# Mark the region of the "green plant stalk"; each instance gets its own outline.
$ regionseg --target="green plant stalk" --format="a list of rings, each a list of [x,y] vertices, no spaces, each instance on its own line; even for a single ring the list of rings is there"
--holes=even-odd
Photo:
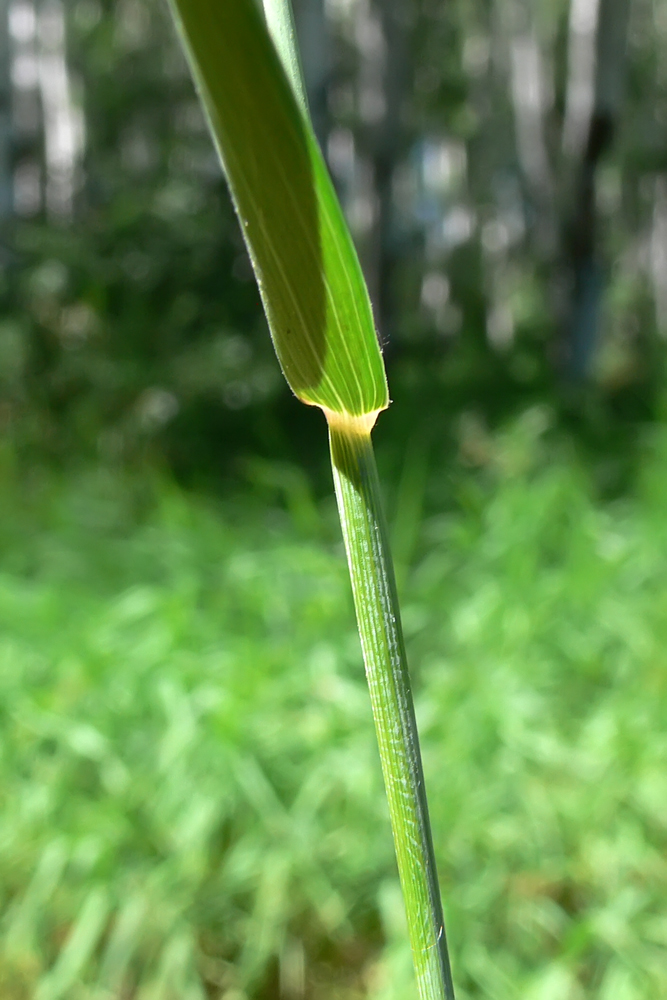
[[[370,434],[377,415],[389,402],[385,371],[376,336],[368,293],[353,244],[312,129],[302,82],[290,2],[282,0],[210,0],[171,0],[176,21],[220,154],[257,279],[276,350],[288,383],[301,401],[321,407],[329,423],[334,476],[382,764],[420,1000],[454,1000],[429,822],[419,747],[400,621],[394,574],[382,513]]]
[[[355,607],[377,736],[420,1000],[453,1000],[454,994],[427,805],[421,758],[392,560],[390,553],[370,430],[350,421],[329,420],[331,458],[336,495],[352,584]]]

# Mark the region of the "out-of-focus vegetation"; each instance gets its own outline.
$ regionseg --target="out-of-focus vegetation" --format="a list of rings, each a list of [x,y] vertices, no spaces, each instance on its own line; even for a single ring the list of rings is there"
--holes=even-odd
[[[246,256],[166,8],[155,0],[12,0],[0,7],[0,991],[3,1000],[219,1000],[405,1000],[411,976],[380,775],[325,457],[322,418],[292,401],[279,376]],[[314,121],[362,255],[388,363],[393,404],[376,429],[400,575],[439,863],[460,1000],[647,1000],[667,994],[666,840],[667,450],[663,428],[667,268],[666,0],[466,3],[461,0],[300,0],[296,4]]]
[[[188,998],[219,997],[408,998],[412,977],[367,697],[333,510],[303,499],[296,520],[274,508],[198,500],[160,482],[97,475],[33,484],[20,500],[3,491],[3,569],[0,579],[3,827],[0,854],[2,917],[0,988],[3,998]],[[459,510],[431,517],[420,526],[417,558],[404,586],[405,611],[439,863],[460,997],[652,1000],[667,990],[667,870],[666,563],[667,557],[665,435],[649,448],[636,500],[593,503],[586,471],[544,436],[545,413],[530,410],[512,431],[491,442],[484,471],[454,467],[449,482]]]
[[[663,286],[667,259],[666,129],[667,83],[663,70],[667,28],[665,0],[586,0],[476,4],[435,0],[299,0],[296,9],[314,120],[362,256],[387,357],[392,395],[401,402],[404,427],[426,398],[441,428],[471,404],[492,423],[545,396],[601,443],[614,440],[631,424],[656,417],[661,407],[667,305]],[[0,81],[1,353],[4,431],[29,455],[46,454],[60,462],[85,453],[107,461],[138,460],[157,452],[186,480],[212,479],[238,453],[280,454],[294,460],[293,431],[311,436],[276,371],[256,289],[207,131],[164,4],[156,0],[75,0],[10,0],[0,18]]]

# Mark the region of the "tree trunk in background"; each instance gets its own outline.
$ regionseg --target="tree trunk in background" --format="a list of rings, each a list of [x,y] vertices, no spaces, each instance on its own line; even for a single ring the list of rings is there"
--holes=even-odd
[[[17,217],[33,217],[39,214],[43,205],[43,173],[44,121],[39,88],[37,33],[37,12],[35,4],[29,0],[13,6],[11,22],[10,51],[11,120],[12,124],[12,210]]]
[[[571,217],[565,239],[565,248],[570,275],[571,296],[567,323],[563,370],[568,382],[583,382],[589,378],[597,339],[604,286],[604,269],[598,246],[598,224],[595,193],[596,177],[600,160],[613,141],[623,94],[629,0],[572,0],[569,54],[567,100],[563,136],[564,150],[575,159],[575,182]]]
[[[405,17],[405,5],[398,0],[385,0],[382,6],[387,52],[385,63],[385,88],[386,114],[380,133],[375,158],[375,171],[378,215],[377,228],[379,246],[378,279],[378,320],[381,334],[388,343],[397,312],[393,291],[393,270],[401,248],[396,245],[393,184],[395,168],[405,149],[407,138],[402,105],[408,91],[409,27]]]
[[[510,55],[512,100],[514,110],[517,151],[529,199],[535,219],[534,231],[536,247],[541,257],[552,256],[555,239],[553,186],[545,133],[546,95],[545,76],[542,53],[533,27],[529,22],[521,34],[512,38]]]
[[[656,328],[660,337],[667,340],[667,183],[667,176],[663,174],[657,178],[655,183],[654,204],[651,244],[651,275],[655,305],[655,314]]]
[[[329,125],[328,118],[328,86],[331,69],[328,31],[323,0],[302,0],[295,7],[295,17],[303,71],[311,116],[315,132],[321,147],[325,151]]]
[[[73,218],[75,196],[77,188],[79,163],[83,148],[83,118],[73,99],[71,80],[67,58],[67,30],[64,4],[59,0],[42,0],[37,11],[38,75],[43,121],[45,177],[45,200],[47,215],[52,222],[68,222]]]
[[[405,21],[405,6],[402,0],[384,0],[369,8],[365,45],[361,45],[360,88],[360,108],[362,117],[368,126],[371,145],[369,152],[373,185],[373,218],[366,257],[366,274],[381,340],[384,346],[389,346],[395,313],[392,284],[398,250],[394,238],[393,180],[395,167],[406,145],[401,110],[406,91],[409,28]]]
[[[0,0],[0,266],[4,265],[7,252],[6,241],[6,227],[12,213],[13,200],[12,189],[12,137],[11,104],[10,55],[8,10],[9,6],[8,0]]]

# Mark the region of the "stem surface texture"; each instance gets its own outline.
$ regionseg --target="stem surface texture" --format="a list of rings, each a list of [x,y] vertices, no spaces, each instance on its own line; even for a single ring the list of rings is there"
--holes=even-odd
[[[330,445],[335,488],[353,589],[354,600],[379,748],[420,1000],[455,1000],[428,814],[421,757],[400,618],[394,572],[388,544],[388,534],[381,505],[378,478],[370,435],[352,427],[330,425]]]

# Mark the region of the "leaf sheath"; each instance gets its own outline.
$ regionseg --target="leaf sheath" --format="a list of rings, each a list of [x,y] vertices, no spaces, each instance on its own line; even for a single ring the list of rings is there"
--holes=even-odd
[[[354,600],[382,765],[420,1000],[454,1000],[454,995],[430,827],[420,751],[395,582],[370,435],[354,427],[330,424],[330,445],[335,488],[352,583]]]

